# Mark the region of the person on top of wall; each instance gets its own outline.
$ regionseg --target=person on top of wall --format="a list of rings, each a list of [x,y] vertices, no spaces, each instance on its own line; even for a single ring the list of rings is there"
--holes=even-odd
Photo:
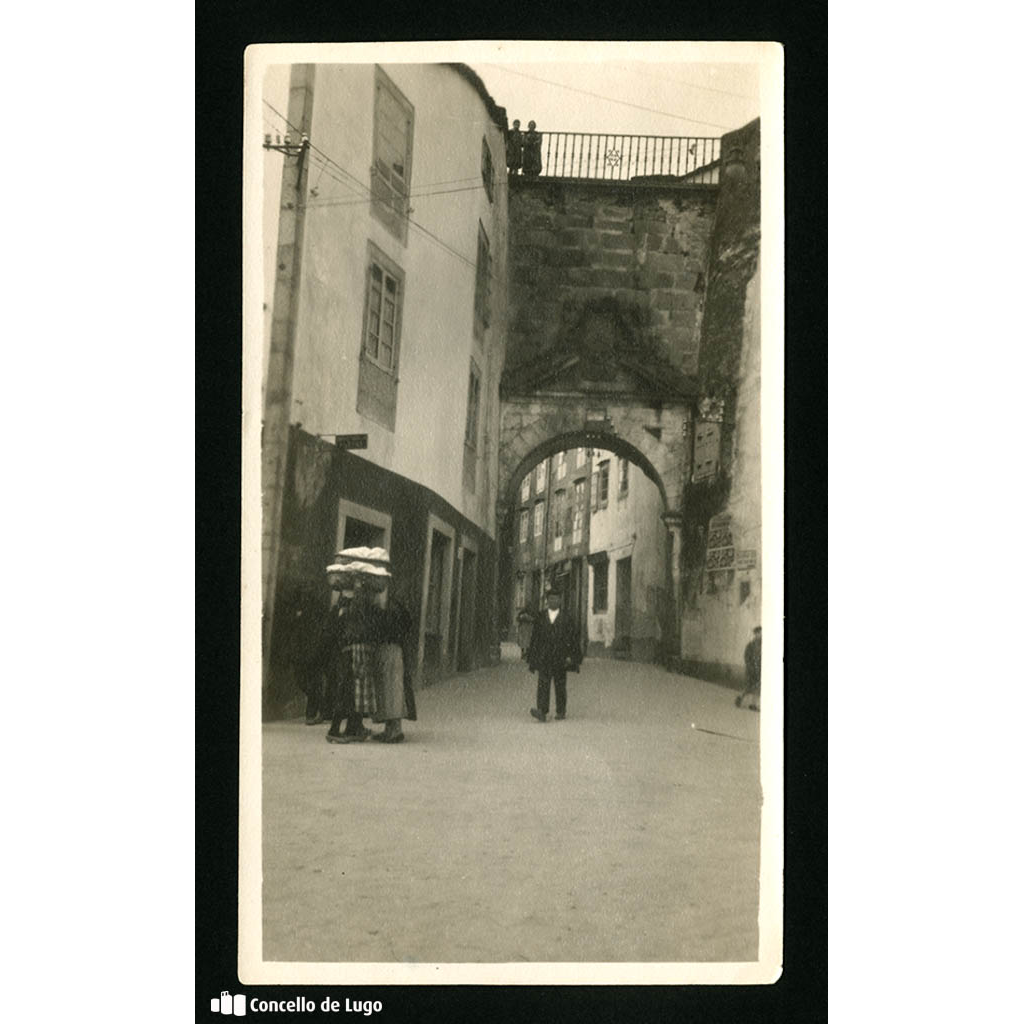
[[[549,709],[551,685],[554,684],[556,705],[556,719],[561,720],[566,717],[567,699],[566,671],[578,672],[583,658],[578,627],[569,614],[561,609],[561,591],[552,585],[545,593],[547,610],[540,612],[534,625],[527,656],[529,671],[538,673],[537,706],[530,709],[530,714],[540,722],[545,723]]]
[[[523,175],[529,177],[536,177],[540,175],[542,167],[541,150],[541,134],[536,131],[536,123],[531,120],[528,125],[528,130],[523,140]]]
[[[746,687],[743,693],[735,699],[735,707],[741,707],[744,699],[750,694],[753,698],[749,706],[751,711],[759,711],[760,680],[761,660],[761,626],[753,628],[753,637],[746,646],[744,653],[746,676]]]
[[[506,142],[506,148],[507,166],[509,175],[518,175],[523,165],[523,134],[520,129],[520,121],[514,119],[512,129],[507,133]]]

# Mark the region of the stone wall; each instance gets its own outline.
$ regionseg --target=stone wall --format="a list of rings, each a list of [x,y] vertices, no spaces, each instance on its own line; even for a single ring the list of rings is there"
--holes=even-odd
[[[570,184],[516,178],[509,181],[510,330],[506,366],[513,368],[553,349],[584,306],[597,300],[612,301],[635,334],[638,357],[664,357],[683,374],[696,374],[707,257],[717,192],[714,188],[574,182]]]
[[[723,174],[710,251],[698,371],[700,392],[712,421],[720,423],[720,469],[715,475],[688,484],[683,531],[682,663],[687,672],[739,683],[743,678],[743,651],[754,625],[760,624],[761,602],[760,283],[759,122],[755,122],[723,138],[722,153],[738,148],[744,174]]]

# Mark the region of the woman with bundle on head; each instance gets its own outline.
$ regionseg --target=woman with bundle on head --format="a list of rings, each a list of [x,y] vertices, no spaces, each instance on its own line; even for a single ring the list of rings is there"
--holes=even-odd
[[[349,549],[338,553],[333,564],[326,569],[333,588],[340,591],[340,599],[332,612],[331,629],[334,653],[334,672],[337,683],[337,695],[332,723],[326,737],[330,743],[364,742],[372,733],[363,724],[363,717],[376,713],[376,690],[373,678],[375,646],[372,634],[374,607],[379,590],[373,580],[385,570],[360,560],[358,555],[363,549]],[[340,730],[344,719],[346,729]]]
[[[414,720],[416,715],[411,683],[406,667],[408,663],[405,647],[411,631],[412,621],[407,609],[389,590],[392,581],[390,571],[375,576],[370,586],[377,590],[378,598],[372,614],[370,635],[374,644],[373,676],[376,688],[376,709],[373,721],[384,724],[384,730],[373,735],[374,740],[385,743],[398,743],[403,742],[402,719]],[[389,565],[387,552],[383,549],[374,549],[375,562],[387,571]]]

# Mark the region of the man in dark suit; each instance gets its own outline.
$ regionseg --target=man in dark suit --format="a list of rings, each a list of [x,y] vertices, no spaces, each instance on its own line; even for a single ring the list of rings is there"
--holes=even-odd
[[[561,593],[555,588],[549,588],[546,593],[547,610],[537,616],[526,657],[530,671],[538,672],[537,706],[530,711],[531,715],[540,722],[545,722],[548,714],[551,684],[554,683],[557,720],[565,719],[567,701],[566,670],[578,672],[582,659],[579,630],[569,614],[561,610]]]
[[[748,695],[752,695],[753,699],[749,706],[750,710],[759,711],[760,680],[761,662],[761,626],[756,626],[753,631],[753,638],[747,645],[744,652],[746,676],[746,688],[742,694],[736,698],[735,703],[736,707],[741,707],[743,701]]]

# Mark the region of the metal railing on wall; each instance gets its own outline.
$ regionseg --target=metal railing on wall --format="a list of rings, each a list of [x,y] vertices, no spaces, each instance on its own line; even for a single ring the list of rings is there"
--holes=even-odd
[[[541,177],[629,181],[638,178],[669,176],[683,179],[692,184],[714,185],[718,183],[720,150],[720,139],[708,137],[673,137],[562,132],[543,132],[541,136]]]

